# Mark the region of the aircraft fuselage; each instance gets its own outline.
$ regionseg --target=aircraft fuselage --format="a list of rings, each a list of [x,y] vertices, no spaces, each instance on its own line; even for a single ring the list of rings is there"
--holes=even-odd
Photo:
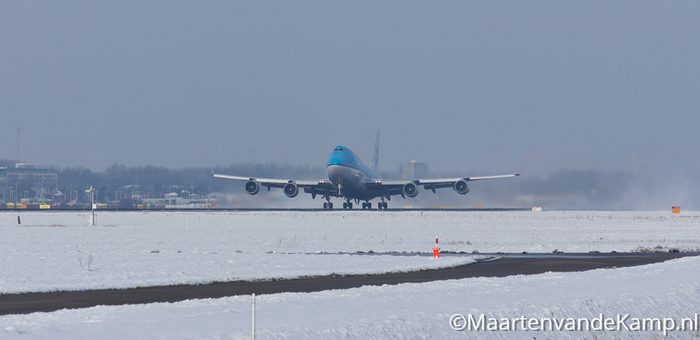
[[[329,180],[339,188],[339,196],[343,196],[347,198],[362,200],[369,200],[378,196],[373,191],[368,188],[367,183],[371,181],[380,180],[381,178],[377,173],[360,161],[359,157],[346,147],[338,146],[332,152],[327,165],[327,175]]]

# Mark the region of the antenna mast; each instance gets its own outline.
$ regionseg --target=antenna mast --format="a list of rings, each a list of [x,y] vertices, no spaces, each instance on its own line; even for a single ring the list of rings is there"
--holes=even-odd
[[[17,163],[20,163],[19,153],[20,135],[20,128],[18,125],[17,130]]]

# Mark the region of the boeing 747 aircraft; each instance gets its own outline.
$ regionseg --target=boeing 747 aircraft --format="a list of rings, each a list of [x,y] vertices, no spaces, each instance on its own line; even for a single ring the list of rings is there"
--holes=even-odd
[[[381,199],[377,206],[381,210],[386,210],[388,205],[385,200],[390,200],[392,195],[399,195],[403,197],[416,197],[419,192],[419,186],[434,193],[440,188],[452,187],[457,193],[464,195],[470,191],[467,182],[479,180],[514,177],[520,174],[442,179],[384,180],[377,173],[379,155],[378,151],[379,143],[379,133],[378,131],[373,156],[369,167],[364,164],[356,154],[346,147],[338,146],[332,151],[327,164],[327,180],[315,180],[271,179],[251,177],[234,176],[212,173],[212,177],[245,181],[245,191],[251,195],[257,194],[262,186],[269,188],[282,188],[286,196],[292,198],[297,196],[302,188],[305,193],[311,194],[313,199],[320,195],[327,201],[323,205],[324,209],[333,209],[332,197],[339,197],[344,198],[343,209],[352,209],[353,205],[352,200],[357,204],[363,200],[362,209],[371,209],[373,203],[369,202],[375,198]]]

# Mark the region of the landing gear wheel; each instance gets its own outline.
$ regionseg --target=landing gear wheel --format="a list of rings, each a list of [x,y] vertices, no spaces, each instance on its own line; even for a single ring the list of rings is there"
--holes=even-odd
[[[367,205],[367,209],[372,209],[372,204],[368,202]]]
[[[351,210],[353,208],[353,204],[350,202],[348,202],[347,205],[349,210]]]
[[[328,209],[333,209],[333,203],[329,202],[328,205]]]
[[[323,204],[323,209],[328,209],[328,204],[329,203],[325,202]]]

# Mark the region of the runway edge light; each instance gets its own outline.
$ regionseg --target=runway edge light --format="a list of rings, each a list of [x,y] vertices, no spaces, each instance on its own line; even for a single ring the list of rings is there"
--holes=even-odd
[[[680,214],[681,210],[680,206],[673,206],[672,209],[672,213],[679,214]]]

